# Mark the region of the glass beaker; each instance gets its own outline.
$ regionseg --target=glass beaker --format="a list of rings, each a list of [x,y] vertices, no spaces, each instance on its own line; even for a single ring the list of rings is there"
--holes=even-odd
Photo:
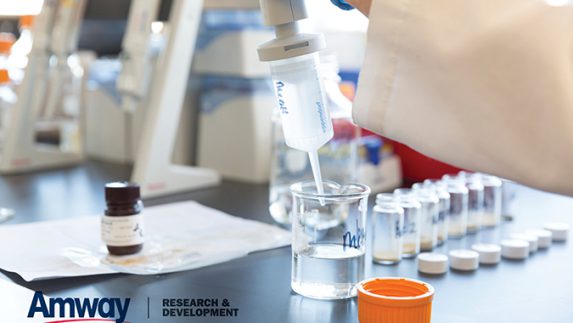
[[[367,204],[370,190],[367,186],[359,184],[342,185],[327,181],[323,182],[324,194],[318,194],[315,183],[310,181],[293,184],[291,190],[293,196],[292,227],[292,273],[291,286],[294,291],[303,296],[321,299],[345,299],[356,295],[356,284],[364,278],[365,258],[365,245]]]

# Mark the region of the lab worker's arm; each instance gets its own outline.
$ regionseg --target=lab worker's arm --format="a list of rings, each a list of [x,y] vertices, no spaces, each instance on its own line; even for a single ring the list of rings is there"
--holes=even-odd
[[[354,110],[354,118],[358,124],[408,145],[430,156],[468,169],[496,174],[537,188],[573,195],[573,7],[549,5],[568,1],[554,0],[495,0],[475,1],[441,0],[374,0],[369,11],[370,22],[367,53],[361,75]]]

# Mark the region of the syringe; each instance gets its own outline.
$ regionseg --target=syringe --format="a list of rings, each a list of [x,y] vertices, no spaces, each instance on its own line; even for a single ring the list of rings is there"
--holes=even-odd
[[[260,0],[261,8],[264,18],[265,24],[274,26],[276,38],[260,46],[258,50],[260,60],[269,62],[281,116],[285,141],[288,146],[308,153],[319,196],[323,194],[323,188],[317,150],[333,137],[333,128],[331,119],[325,101],[324,90],[318,67],[319,63],[318,52],[325,47],[324,37],[319,34],[308,34],[299,32],[298,20],[304,19],[308,17],[305,6],[304,0]]]

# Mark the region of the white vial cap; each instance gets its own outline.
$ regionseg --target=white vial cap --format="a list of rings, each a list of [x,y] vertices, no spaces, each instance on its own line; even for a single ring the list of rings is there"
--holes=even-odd
[[[529,252],[532,253],[537,251],[538,249],[538,238],[536,235],[532,235],[523,233],[515,233],[510,236],[511,239],[518,240],[523,240],[528,242],[529,244]]]
[[[538,248],[540,249],[549,248],[551,244],[552,240],[552,232],[547,230],[535,229],[531,229],[524,232],[527,234],[534,235],[538,237]]]
[[[526,259],[529,255],[529,242],[522,240],[501,240],[502,253],[502,257],[510,259]]]
[[[422,253],[417,256],[418,264],[418,271],[426,274],[430,274],[437,275],[446,273],[448,269],[448,258],[446,255],[438,253]]]
[[[479,253],[479,264],[496,264],[500,262],[501,258],[501,247],[496,244],[474,244],[471,249]]]
[[[458,250],[453,250],[449,252],[450,267],[457,270],[468,271],[472,271],[477,269],[479,265],[479,254],[476,252],[471,250],[457,249]]]
[[[546,223],[544,226],[545,229],[552,232],[552,240],[555,241],[566,241],[568,237],[570,225],[566,223]]]

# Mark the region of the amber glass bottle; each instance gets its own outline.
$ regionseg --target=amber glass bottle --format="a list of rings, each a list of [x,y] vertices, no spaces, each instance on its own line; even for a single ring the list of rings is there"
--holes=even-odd
[[[110,254],[115,255],[128,255],[137,253],[142,250],[144,240],[142,214],[143,204],[140,198],[140,188],[137,184],[125,182],[115,182],[106,184],[105,189],[105,196],[107,207],[104,215],[102,219],[102,238]]]

